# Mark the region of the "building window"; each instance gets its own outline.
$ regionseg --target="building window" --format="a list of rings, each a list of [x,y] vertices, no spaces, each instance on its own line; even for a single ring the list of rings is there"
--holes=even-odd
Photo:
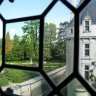
[[[71,29],[71,33],[73,33],[73,29]]]
[[[90,31],[89,28],[89,21],[85,21],[85,31],[89,32]]]
[[[85,65],[85,79],[88,80],[89,80],[89,66],[87,65]]]
[[[89,56],[89,44],[85,44],[85,56]]]

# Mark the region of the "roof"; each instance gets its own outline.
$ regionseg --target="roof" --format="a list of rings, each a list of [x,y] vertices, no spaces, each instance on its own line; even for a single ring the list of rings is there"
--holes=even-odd
[[[89,15],[91,19],[93,24],[96,24],[96,0],[91,0],[85,8],[81,11],[80,16],[80,23],[86,15],[87,13]],[[84,0],[81,0],[82,3]]]
[[[82,21],[86,15],[87,13],[89,15],[92,21],[92,24],[96,24],[96,0],[91,0],[83,10],[81,11],[80,16],[80,25]],[[73,26],[74,24],[74,19],[71,21],[70,22],[69,26]],[[79,6],[82,2],[83,3],[84,0],[81,0]]]

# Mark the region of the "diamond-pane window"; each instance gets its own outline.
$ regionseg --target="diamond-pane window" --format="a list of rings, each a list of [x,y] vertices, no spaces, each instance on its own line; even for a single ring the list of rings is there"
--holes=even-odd
[[[96,1],[94,0],[47,0],[49,1],[43,0],[30,0],[28,1],[24,0],[23,2],[19,0],[1,0],[0,3],[0,40],[0,95],[4,96],[9,95],[14,96],[12,95],[39,96],[75,96],[80,95],[86,96],[90,95],[96,96],[95,92],[96,84],[96,71],[96,63],[96,53],[95,49],[96,41],[95,35],[96,15],[95,17]],[[88,31],[93,31],[91,32],[85,32],[85,28]],[[87,56],[83,56],[84,51]],[[92,21],[92,25],[90,26],[91,21]],[[9,3],[9,1],[15,3]],[[54,12],[50,11],[54,9]],[[4,36],[1,36],[2,32]],[[90,48],[90,54],[88,53]],[[81,22],[84,23],[82,26]],[[86,22],[81,21],[85,20]],[[90,41],[90,45],[88,45],[89,43]],[[91,20],[89,21],[86,20]]]

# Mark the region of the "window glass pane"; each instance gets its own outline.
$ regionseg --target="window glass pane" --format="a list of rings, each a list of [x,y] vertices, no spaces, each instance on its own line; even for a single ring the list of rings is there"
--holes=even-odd
[[[85,44],[85,56],[89,56],[89,44]]]
[[[74,19],[73,21],[71,16],[72,14],[74,18],[74,14],[60,1],[58,1],[54,7],[52,9],[47,15],[45,18],[44,33],[44,70],[48,75],[54,83],[56,85],[60,84],[63,80],[73,72],[73,54],[74,52],[73,53],[74,43],[74,34],[70,34],[70,26],[73,30],[74,26]]]
[[[71,33],[73,33],[73,29],[71,29]]]
[[[85,44],[85,48],[89,48],[89,44]]]
[[[85,79],[88,80],[89,80],[89,71],[85,71]]]
[[[42,76],[42,75],[37,72],[30,71],[20,70],[7,68],[3,68],[5,69],[1,71],[0,76],[0,85],[3,91],[9,96],[8,94],[10,94],[10,96],[14,96],[11,94],[15,94],[17,96],[17,95],[22,96],[47,96],[50,91],[51,93],[52,89],[46,81]]]
[[[72,7],[73,5],[76,9],[77,8],[85,1],[83,0],[67,0],[71,5],[72,3]]]
[[[38,66],[39,54],[39,29],[40,21],[38,20],[29,20],[29,21],[13,23],[8,23],[6,27],[6,34],[5,38],[6,38],[5,50],[6,52],[5,51],[6,55],[6,64],[16,65],[23,66],[37,67]]]
[[[88,26],[89,26],[89,21],[85,21],[85,25]]]
[[[95,23],[96,18],[96,14],[93,13],[96,13],[96,2],[95,0],[91,0],[87,6],[81,11],[79,20],[80,20],[79,30],[80,34],[79,40],[80,44],[78,45],[80,45],[79,50],[79,72],[81,75],[85,80],[86,81],[87,81],[90,86],[92,86],[96,91],[96,49],[95,51],[96,47],[96,33],[95,35],[96,31],[96,21]],[[90,34],[88,31],[90,31],[91,30]]]
[[[73,79],[68,85],[63,88],[62,88],[60,92],[61,92],[62,96],[90,96],[89,92],[85,89],[85,88],[77,79]]]
[[[85,56],[89,56],[89,49],[85,49]]]
[[[89,66],[85,65],[85,70],[89,70]]]
[[[47,0],[47,3],[46,0],[14,0],[14,3],[10,3],[9,0],[4,0],[4,1],[0,7],[0,12],[4,17],[4,18],[8,19],[17,18],[29,16],[34,16],[42,14],[42,13],[48,6],[52,1],[53,0]],[[14,11],[14,15],[13,13]]]
[[[89,31],[89,26],[85,26],[85,30],[88,31]]]

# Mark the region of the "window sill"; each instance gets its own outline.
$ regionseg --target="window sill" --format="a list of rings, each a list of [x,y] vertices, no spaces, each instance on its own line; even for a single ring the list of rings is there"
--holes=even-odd
[[[81,60],[92,60],[92,58],[88,57],[85,57],[81,58]]]
[[[83,31],[83,33],[91,33],[91,31]]]

